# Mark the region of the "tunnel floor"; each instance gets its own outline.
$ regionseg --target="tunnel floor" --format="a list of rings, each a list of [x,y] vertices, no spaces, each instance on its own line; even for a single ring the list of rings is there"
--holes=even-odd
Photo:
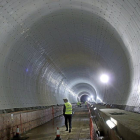
[[[86,139],[90,139],[90,138],[89,115],[88,109],[83,105],[82,107],[76,107],[74,110],[74,114],[72,120],[72,132],[70,133],[67,131],[65,131],[64,118],[63,116],[60,116],[50,121],[45,124],[34,129],[29,131],[29,132],[24,135],[29,137],[28,140],[54,140],[56,137],[56,128],[59,127],[61,139],[64,140],[73,140]]]

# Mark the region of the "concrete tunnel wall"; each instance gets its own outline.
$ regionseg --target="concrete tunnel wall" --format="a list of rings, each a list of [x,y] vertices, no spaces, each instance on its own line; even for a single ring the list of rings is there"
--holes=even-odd
[[[113,0],[105,0],[103,1],[95,0],[25,0],[0,0],[0,82],[0,109],[19,108],[39,106],[49,106],[55,104],[63,104],[63,98],[67,98],[73,103],[77,101],[77,93],[82,92],[80,89],[72,90],[73,87],[78,84],[83,83],[91,85],[96,91],[97,96],[101,98],[105,102],[113,104],[136,106],[140,106],[140,87],[139,79],[140,77],[139,67],[140,53],[139,45],[140,25],[140,4],[139,0],[134,1],[130,0],[117,1]],[[110,77],[110,81],[106,87],[98,80],[101,73],[107,73]],[[84,93],[87,90],[83,88]]]

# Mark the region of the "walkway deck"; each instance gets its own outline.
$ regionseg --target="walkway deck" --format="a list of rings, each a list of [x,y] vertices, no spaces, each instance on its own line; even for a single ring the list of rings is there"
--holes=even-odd
[[[64,130],[66,129],[64,125],[64,117],[62,116],[58,117],[53,120],[52,120],[47,123],[32,130],[27,133],[26,136],[29,136],[29,139],[27,140],[54,140],[56,136],[56,129],[58,126],[60,130],[61,138],[63,140],[86,140],[90,140],[90,133],[89,118],[89,114],[88,109],[83,106],[84,107],[78,108],[78,107],[74,109],[74,113],[72,121],[72,132],[70,133]]]

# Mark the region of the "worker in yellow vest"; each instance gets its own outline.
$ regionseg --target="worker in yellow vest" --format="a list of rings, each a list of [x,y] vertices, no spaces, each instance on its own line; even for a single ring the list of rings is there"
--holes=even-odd
[[[72,120],[72,106],[70,102],[68,102],[68,99],[63,99],[65,104],[64,103],[63,114],[65,118],[65,121],[66,131],[68,131],[68,120],[69,122],[69,134],[71,132],[72,126],[71,122]]]
[[[78,101],[77,104],[78,108],[80,105],[80,103]]]
[[[81,102],[79,102],[81,101],[77,102],[77,106],[80,107],[81,107]]]

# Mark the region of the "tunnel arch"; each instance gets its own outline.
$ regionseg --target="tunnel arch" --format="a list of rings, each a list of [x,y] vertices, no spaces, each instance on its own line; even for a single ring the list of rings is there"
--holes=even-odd
[[[73,91],[74,90],[78,97],[79,97],[84,94],[92,95],[95,101],[97,96],[97,95],[96,91],[93,86],[89,85],[91,84],[83,83],[79,83],[72,87]]]
[[[84,103],[88,100],[89,96],[87,94],[83,94],[80,98],[80,102]]]
[[[109,1],[111,0],[100,1],[92,0],[94,1],[75,0],[71,1],[67,0],[53,1],[36,0],[32,1],[27,0],[23,1],[14,2],[10,1],[0,1],[2,6],[0,9],[1,13],[1,18],[0,27],[1,31],[0,40],[1,44],[0,49],[0,74],[1,78],[0,85],[0,99],[0,109],[20,107],[45,106],[56,104],[62,104],[63,102],[62,98],[67,98],[72,102],[76,102],[77,91],[73,88],[74,84],[83,83],[88,83],[96,89],[97,95],[103,99],[105,92],[105,85],[101,84],[98,78],[101,73],[109,73],[111,78],[110,82],[107,86],[107,94],[104,102],[123,105],[138,106],[140,105],[139,98],[140,98],[139,91],[139,50],[139,16],[138,14],[140,10],[138,0],[134,1]]]
[[[81,101],[81,97],[84,95],[86,95],[90,97],[92,94],[91,94],[87,92],[84,92],[84,91],[80,93],[79,92],[77,100],[80,101]]]

